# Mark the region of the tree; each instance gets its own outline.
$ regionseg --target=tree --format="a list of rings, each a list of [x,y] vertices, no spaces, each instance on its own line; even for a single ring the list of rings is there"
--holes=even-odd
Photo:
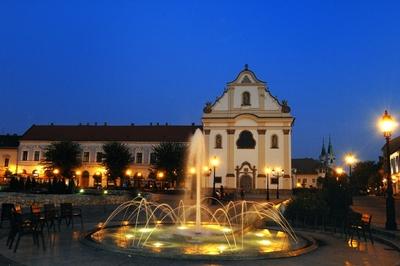
[[[165,172],[167,180],[180,184],[184,175],[184,168],[185,156],[187,148],[184,144],[173,142],[163,142],[158,145],[153,147],[153,151],[155,154],[155,160],[154,167],[156,171],[161,171]]]
[[[379,164],[374,161],[364,161],[356,164],[353,169],[352,174],[350,177],[350,183],[355,192],[357,193],[361,190],[366,191],[368,188],[370,184],[377,185],[381,182],[379,182],[380,179],[379,170],[381,167]]]
[[[132,161],[132,156],[127,146],[121,143],[117,142],[110,142],[112,143],[107,143],[103,145],[103,151],[104,151],[102,164],[106,168],[109,178],[115,181],[119,176],[121,179],[121,185],[123,184],[124,172]]]
[[[46,148],[45,153],[45,158],[42,163],[47,171],[51,173],[54,169],[58,169],[61,176],[67,178],[72,178],[74,170],[81,166],[81,154],[82,150],[80,145],[77,143],[69,141],[62,141],[60,142],[55,142],[51,144]]]

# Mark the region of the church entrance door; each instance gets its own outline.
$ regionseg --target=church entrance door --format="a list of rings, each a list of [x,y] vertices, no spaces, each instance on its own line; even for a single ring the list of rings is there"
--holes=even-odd
[[[240,187],[246,192],[250,192],[252,189],[252,178],[248,175],[242,175],[240,179]]]

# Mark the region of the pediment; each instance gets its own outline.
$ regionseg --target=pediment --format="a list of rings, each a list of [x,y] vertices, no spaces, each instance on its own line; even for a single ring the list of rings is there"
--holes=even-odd
[[[229,82],[228,81],[228,85],[241,85],[245,84],[246,85],[250,84],[261,85],[265,85],[265,82],[258,79],[254,73],[253,71],[249,70],[247,65],[245,65],[245,67],[238,75],[233,81]]]

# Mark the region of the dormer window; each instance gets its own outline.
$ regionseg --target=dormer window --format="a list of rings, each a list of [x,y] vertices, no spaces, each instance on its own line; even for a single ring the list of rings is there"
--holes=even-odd
[[[247,92],[243,92],[242,95],[242,106],[249,106],[251,105],[250,100],[250,93],[246,91]]]

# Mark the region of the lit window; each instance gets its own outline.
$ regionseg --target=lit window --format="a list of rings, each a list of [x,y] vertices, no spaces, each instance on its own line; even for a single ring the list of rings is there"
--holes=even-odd
[[[138,164],[142,164],[143,154],[141,153],[137,153],[136,156],[136,163]]]
[[[271,138],[271,148],[273,149],[277,149],[278,147],[278,136],[276,135],[272,135]]]
[[[40,151],[35,151],[34,154],[34,161],[39,161],[40,159]]]
[[[243,92],[242,95],[242,106],[249,106],[251,105],[250,100],[250,93],[246,91],[247,92]]]
[[[217,149],[221,149],[222,147],[222,137],[219,133],[217,136],[216,134],[215,141],[215,148]]]

